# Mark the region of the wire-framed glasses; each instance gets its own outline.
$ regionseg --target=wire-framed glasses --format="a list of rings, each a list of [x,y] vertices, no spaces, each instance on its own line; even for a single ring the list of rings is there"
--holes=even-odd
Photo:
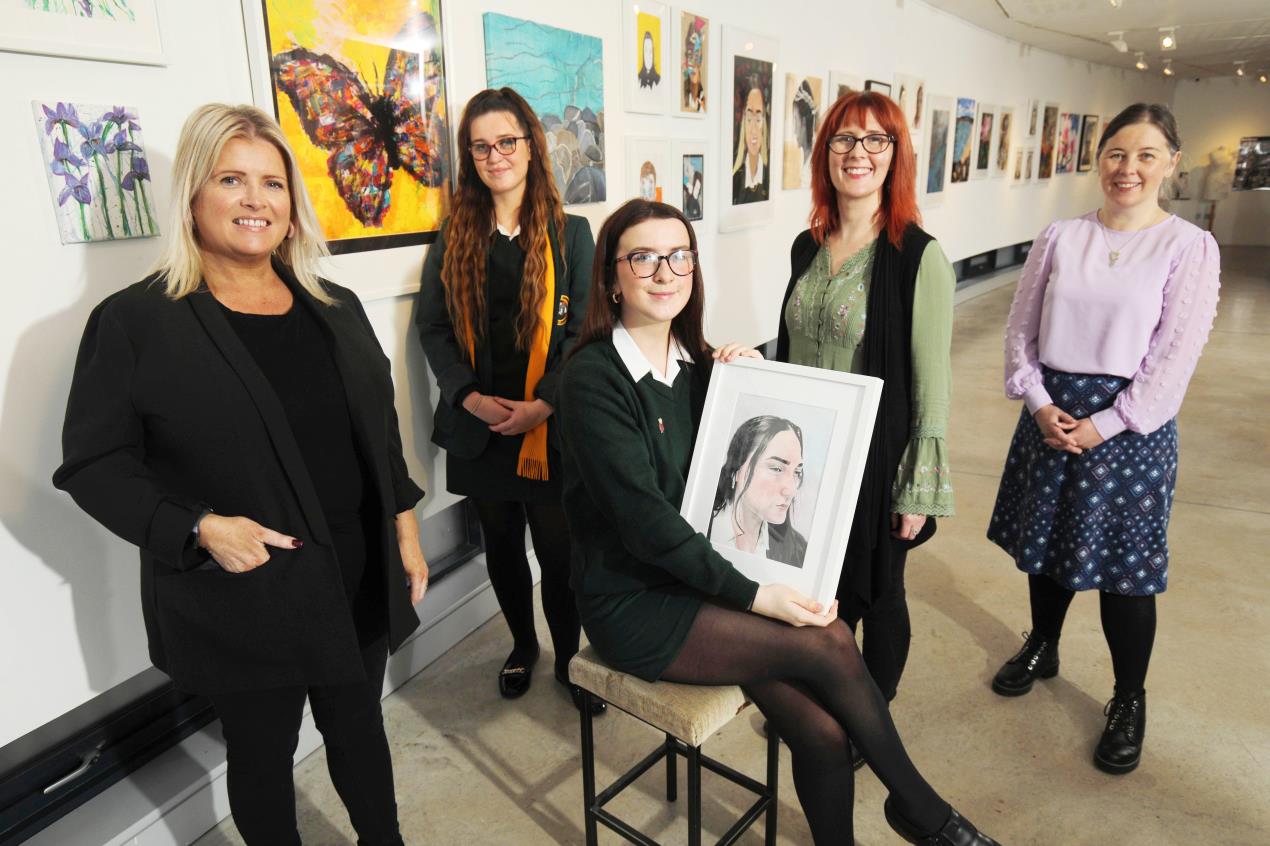
[[[840,134],[830,137],[828,144],[830,149],[834,152],[840,154],[845,154],[850,152],[858,142],[862,144],[864,150],[869,153],[879,154],[885,151],[895,140],[893,136],[882,134],[869,134],[859,138],[850,134]]]
[[[488,158],[492,150],[497,150],[502,156],[510,156],[516,151],[518,141],[528,140],[529,136],[508,136],[497,139],[493,145],[480,141],[472,143],[469,148],[475,160],[484,160]]]
[[[672,273],[678,276],[688,276],[695,270],[697,251],[689,249],[678,249],[667,255],[661,255],[652,251],[637,250],[615,260],[619,262],[625,259],[636,278],[649,278],[655,275],[662,261],[665,260]]]

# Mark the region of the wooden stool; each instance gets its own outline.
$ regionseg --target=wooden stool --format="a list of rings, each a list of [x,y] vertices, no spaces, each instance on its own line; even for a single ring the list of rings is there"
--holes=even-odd
[[[657,842],[603,808],[606,804],[664,758],[666,762],[667,801],[677,800],[677,755],[687,760],[689,846],[701,845],[701,771],[703,767],[756,794],[758,799],[718,842],[719,846],[731,845],[764,813],[766,846],[775,846],[777,828],[778,738],[769,725],[767,741],[767,784],[763,784],[701,753],[702,744],[750,704],[738,686],[714,687],[661,682],[650,683],[612,669],[603,664],[590,645],[570,660],[569,679],[584,691],[583,706],[580,711],[586,843],[591,846],[598,844],[598,822],[640,846],[658,846]],[[591,707],[594,698],[602,700],[666,734],[664,742],[602,792],[596,794],[594,742]]]

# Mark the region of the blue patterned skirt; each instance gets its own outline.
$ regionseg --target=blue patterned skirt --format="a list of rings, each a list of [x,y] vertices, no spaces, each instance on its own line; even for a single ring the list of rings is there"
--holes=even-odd
[[[1126,430],[1079,456],[1046,446],[1034,418],[1024,407],[1013,436],[987,536],[1013,557],[1020,571],[1046,575],[1072,591],[1094,589],[1122,595],[1153,595],[1166,591],[1168,576],[1167,528],[1174,495],[1178,455],[1177,429],[1174,419],[1147,435]],[[1112,405],[1118,393],[1130,383],[1128,379],[1113,376],[1070,374],[1045,368],[1044,385],[1056,404],[1079,420]]]

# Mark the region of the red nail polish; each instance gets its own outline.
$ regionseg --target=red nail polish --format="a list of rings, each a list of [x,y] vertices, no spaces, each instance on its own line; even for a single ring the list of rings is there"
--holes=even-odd
[[[304,546],[303,541],[296,539],[292,539],[292,547],[298,549]]]

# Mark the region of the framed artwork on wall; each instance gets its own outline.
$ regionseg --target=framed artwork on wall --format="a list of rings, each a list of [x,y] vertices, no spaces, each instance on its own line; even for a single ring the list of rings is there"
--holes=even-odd
[[[627,112],[663,114],[667,111],[668,93],[674,88],[674,75],[670,71],[668,44],[671,37],[669,7],[664,4],[650,0],[622,0],[623,26],[623,64],[621,74],[625,91],[625,108]]]
[[[627,138],[625,159],[628,173],[628,198],[641,198],[654,201],[676,204],[671,192],[678,187],[677,170],[672,163],[669,140],[655,138]]]
[[[681,10],[673,15],[675,26],[671,54],[677,56],[678,76],[672,96],[676,104],[672,112],[680,117],[705,118],[714,93],[712,86],[718,83],[710,77],[710,60],[712,56],[711,27],[708,19],[687,11]]]
[[[151,196],[150,172],[137,111],[128,107],[33,101],[33,110],[62,244],[94,242],[157,236],[157,209]]]
[[[975,123],[973,165],[971,171],[971,177],[977,179],[989,176],[992,168],[992,161],[991,157],[996,120],[997,106],[989,104],[979,103]]]
[[[928,130],[926,166],[924,170],[924,178],[920,180],[924,188],[926,205],[935,205],[942,201],[945,192],[949,159],[949,141],[950,131],[953,121],[954,103],[951,97],[938,96],[929,98],[929,112],[925,120]]]
[[[956,104],[955,121],[953,131],[953,151],[950,182],[955,184],[969,181],[972,165],[972,151],[974,144],[976,109],[976,102],[970,98],[958,98]]]
[[[512,87],[526,99],[543,125],[558,191],[566,205],[604,202],[607,197],[604,119],[603,46],[600,38],[504,15],[484,13],[486,80],[488,87]]]
[[[1082,119],[1079,153],[1077,168],[1078,172],[1087,172],[1093,169],[1096,156],[1098,137],[1099,116],[1086,114]]]
[[[0,50],[73,58],[147,65],[165,65],[155,0],[63,0],[59,2],[35,2],[31,0],[10,0],[0,5]]]
[[[451,121],[447,98],[440,0],[384,0],[369,11],[340,3],[321,8],[288,0],[243,0],[255,102],[275,114],[294,154],[331,252],[338,254],[431,243],[449,210],[452,174]]]
[[[906,74],[896,73],[894,83],[893,98],[903,112],[914,140],[914,147],[919,149],[924,127],[922,123],[925,113],[926,84],[924,79]]]
[[[705,216],[707,200],[706,185],[707,174],[706,163],[706,142],[702,140],[676,142],[676,157],[680,164],[681,188],[679,192],[679,207],[690,221],[702,221]],[[667,200],[673,204],[673,200]]]
[[[1032,141],[1036,139],[1041,126],[1040,115],[1041,106],[1039,100],[1032,98],[1028,98],[1026,105],[1026,112],[1023,121],[1023,127],[1022,136],[1027,140]]]
[[[1058,125],[1058,139],[1056,143],[1056,155],[1055,174],[1061,174],[1075,172],[1080,130],[1080,115],[1076,113],[1061,113]]]
[[[772,217],[772,132],[774,65],[778,50],[777,40],[725,26],[722,40],[723,72],[720,94],[722,129],[722,142],[719,216],[719,231],[730,231],[760,224]]]
[[[1037,180],[1049,180],[1053,174],[1056,154],[1056,143],[1059,120],[1059,105],[1047,102],[1043,107]]]
[[[796,189],[810,186],[812,152],[822,113],[825,84],[823,77],[808,75],[786,73],[785,78],[784,94],[785,100],[782,175],[782,189]]]
[[[865,82],[865,91],[875,91],[887,96],[891,96],[892,88],[891,84],[886,82],[870,79]]]
[[[881,379],[775,362],[739,359],[716,370],[710,382],[681,509],[682,516],[744,574],[761,583],[785,583],[828,606],[836,592],[882,388]]]
[[[1232,186],[1233,191],[1262,190],[1270,190],[1270,136],[1248,136],[1240,139]]]
[[[1000,106],[997,119],[995,166],[992,172],[994,178],[1006,177],[1011,163],[1011,155],[1014,131],[1014,107]]]
[[[855,91],[863,91],[865,83],[863,76],[852,71],[840,70],[829,70],[829,89],[825,101],[826,109],[838,99],[848,93]]]

